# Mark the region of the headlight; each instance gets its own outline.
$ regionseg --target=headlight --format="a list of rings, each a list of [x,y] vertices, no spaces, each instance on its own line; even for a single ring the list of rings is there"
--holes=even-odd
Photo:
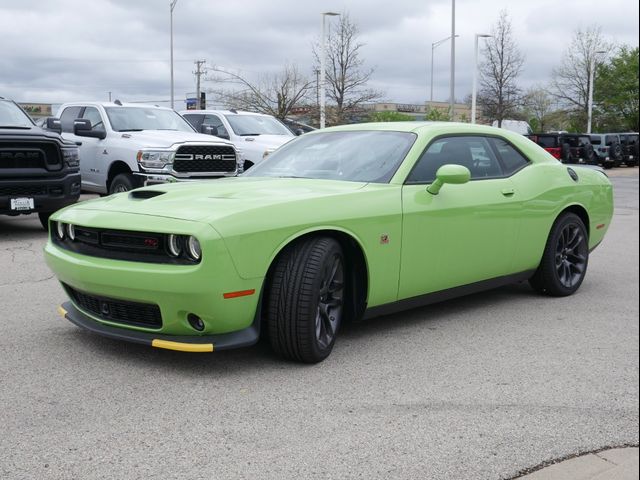
[[[67,227],[67,234],[71,241],[74,241],[75,239],[75,228],[73,224],[68,224]]]
[[[175,155],[175,151],[151,150],[140,150],[137,154],[137,161],[143,168],[160,169],[164,168],[165,166],[173,163]]]
[[[78,148],[74,147],[67,148],[62,148],[62,152],[63,160],[68,167],[74,168],[79,166],[79,157]]]
[[[65,235],[65,227],[64,223],[60,222],[56,222],[56,232],[57,236],[60,240],[64,239]]]
[[[187,252],[190,257],[195,261],[199,261],[202,255],[201,248],[199,241],[193,236],[189,236],[187,242]]]
[[[168,237],[168,248],[170,255],[175,257],[179,257],[182,251],[182,240],[179,235],[170,234]]]

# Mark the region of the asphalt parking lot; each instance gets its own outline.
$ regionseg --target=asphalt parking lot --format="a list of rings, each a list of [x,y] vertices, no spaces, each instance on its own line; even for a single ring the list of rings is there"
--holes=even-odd
[[[615,187],[616,213],[607,237],[591,256],[587,277],[577,295],[561,299],[540,298],[525,283],[345,327],[330,358],[318,365],[304,366],[274,358],[265,342],[248,349],[210,354],[184,354],[113,341],[86,333],[56,315],[56,308],[66,297],[41,257],[46,237],[35,216],[0,217],[0,296],[2,327],[0,346],[0,479],[218,478],[357,478],[506,479],[546,461],[600,448],[638,444],[638,300],[638,169],[619,168],[609,172]]]

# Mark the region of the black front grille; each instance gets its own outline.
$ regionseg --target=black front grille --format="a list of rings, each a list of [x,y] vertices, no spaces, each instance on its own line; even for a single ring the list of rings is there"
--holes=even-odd
[[[59,170],[62,166],[62,158],[60,150],[57,144],[52,142],[25,142],[11,140],[7,141],[0,141],[0,169],[37,168],[51,170]]]
[[[46,195],[48,191],[46,186],[34,185],[27,185],[23,186],[17,185],[10,185],[6,186],[0,186],[0,196],[17,197],[29,196]]]
[[[233,147],[227,146],[203,145],[205,146],[193,145],[188,145],[178,148],[174,162],[173,168],[176,172],[217,173],[232,173],[236,171],[237,165],[235,151]]]
[[[103,320],[113,322],[152,328],[162,328],[162,319],[160,310],[157,305],[127,301],[89,294],[75,289],[65,284],[63,285],[69,296],[78,307],[95,316]]]
[[[81,254],[96,257],[137,262],[173,264],[178,265],[196,265],[201,260],[194,260],[186,255],[186,249],[182,247],[182,254],[177,257],[170,255],[167,248],[167,234],[162,233],[119,230],[107,230],[75,225],[74,227],[75,239],[71,240],[67,234],[62,241],[55,233],[51,237],[53,242],[62,248]],[[184,239],[180,238],[179,243],[184,246]]]

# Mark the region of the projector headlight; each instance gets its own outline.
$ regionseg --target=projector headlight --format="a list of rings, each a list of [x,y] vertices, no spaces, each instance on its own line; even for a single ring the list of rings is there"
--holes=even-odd
[[[156,169],[162,169],[169,165],[173,164],[175,153],[174,151],[154,150],[140,150],[137,154],[137,161],[143,168]]]

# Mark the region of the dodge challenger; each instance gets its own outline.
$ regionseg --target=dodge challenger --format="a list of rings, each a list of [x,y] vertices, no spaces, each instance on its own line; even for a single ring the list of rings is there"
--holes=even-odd
[[[577,291],[585,277],[590,252],[603,240],[613,213],[612,186],[603,171],[562,164],[526,137],[496,128],[466,124],[409,122],[342,126],[313,131],[288,143],[240,177],[187,183],[158,185],[91,200],[58,211],[50,219],[50,235],[44,257],[69,298],[57,311],[76,325],[105,336],[178,351],[206,352],[250,345],[266,334],[276,353],[291,360],[310,363],[323,361],[331,352],[342,323],[387,314],[515,282],[528,281],[532,288],[544,295],[567,296]],[[162,157],[169,167],[173,158]]]

